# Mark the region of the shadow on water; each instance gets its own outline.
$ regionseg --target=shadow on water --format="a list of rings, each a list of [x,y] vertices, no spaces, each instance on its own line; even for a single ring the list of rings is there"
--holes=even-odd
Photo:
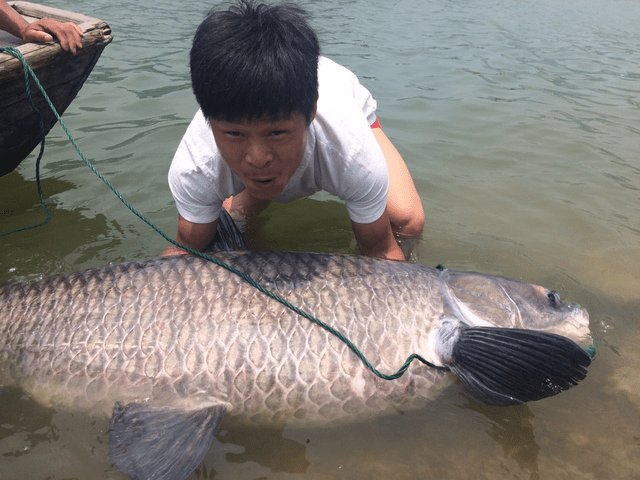
[[[57,430],[53,425],[53,409],[44,408],[26,396],[17,388],[0,388],[0,444],[13,436],[22,438],[22,443],[14,442],[18,448],[14,450],[5,449],[0,453],[4,457],[19,457],[27,453],[41,443],[49,443],[57,441],[59,437]]]
[[[223,422],[223,428],[218,434],[210,450],[201,463],[188,478],[192,480],[210,480],[224,478],[236,478],[240,475],[256,479],[269,478],[273,475],[293,476],[297,478],[303,478],[311,463],[306,458],[308,441],[302,442],[286,437],[285,428],[257,427],[256,428],[238,427],[226,428]]]
[[[255,462],[267,468],[274,473],[282,472],[295,473],[305,473],[311,464],[305,457],[306,453],[306,445],[295,440],[284,437],[284,428],[238,428],[225,431],[217,437],[220,442],[226,444],[232,444],[242,447],[244,451],[240,453],[229,452],[225,455],[228,462],[236,464],[242,464],[246,462]]]
[[[25,180],[20,174],[14,171],[10,174],[0,178],[0,216],[2,228],[1,234],[20,228],[26,227],[40,223],[45,220],[45,213],[39,201],[36,181]],[[45,197],[73,189],[74,185],[70,182],[53,178],[42,179],[43,194]]]
[[[275,249],[280,250],[300,250],[300,245],[304,245],[306,251],[310,251],[357,254],[358,250],[354,240],[350,221],[344,204],[335,200],[322,201],[315,198],[302,198],[285,205],[275,203],[271,204],[257,220],[255,224],[248,225],[246,235],[251,248],[261,250]],[[291,222],[294,217],[297,222]]]
[[[43,178],[42,188],[51,216],[50,224],[0,237],[0,246],[3,250],[0,259],[0,281],[10,281],[28,280],[81,269],[112,261],[125,260],[114,258],[112,254],[120,244],[123,230],[116,221],[110,221],[102,214],[91,215],[83,209],[58,208],[55,201],[55,195],[75,189],[72,183],[54,178]],[[14,172],[0,179],[0,234],[23,228],[38,225],[45,220],[45,213],[38,196],[36,181],[24,179],[20,174]]]
[[[479,414],[479,423],[486,424],[486,432],[488,436],[501,446],[505,457],[515,460],[520,469],[531,471],[531,479],[539,479],[538,470],[538,456],[540,448],[535,439],[534,428],[532,421],[535,416],[527,405],[520,405],[507,408],[486,406],[472,400],[468,402],[458,407]]]

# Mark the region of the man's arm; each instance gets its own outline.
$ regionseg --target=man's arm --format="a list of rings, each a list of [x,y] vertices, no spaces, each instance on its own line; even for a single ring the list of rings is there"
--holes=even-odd
[[[372,131],[381,148],[387,162],[389,173],[389,190],[387,204],[387,210],[393,230],[401,236],[417,236],[421,234],[425,221],[425,217],[422,203],[405,162],[393,144],[385,134],[376,120],[376,127],[372,127]]]
[[[178,232],[176,237],[176,241],[181,244],[198,251],[203,251],[211,242],[215,236],[218,220],[205,224],[199,224],[190,222],[179,215],[178,224]],[[171,244],[162,255],[184,254],[188,252]]]
[[[64,50],[75,54],[78,48],[82,48],[81,38],[83,34],[82,30],[75,24],[71,22],[61,23],[55,20],[48,18],[40,19],[32,23],[27,22],[17,11],[7,4],[5,0],[0,0],[0,29],[4,30],[21,39],[26,43],[31,42],[38,42],[45,43],[53,41],[52,34],[56,36]]]
[[[19,38],[22,38],[22,30],[28,23],[12,7],[7,4],[5,0],[0,0],[0,29],[6,31]]]
[[[352,226],[357,244],[364,255],[396,260],[405,260],[404,254],[397,243],[391,228],[387,212],[385,211],[379,219],[371,223],[367,224],[352,222]]]

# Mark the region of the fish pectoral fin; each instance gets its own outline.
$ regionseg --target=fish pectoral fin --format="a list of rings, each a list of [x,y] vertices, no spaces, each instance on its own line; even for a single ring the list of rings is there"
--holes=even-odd
[[[587,352],[570,339],[551,333],[520,329],[485,327],[463,327],[451,353],[448,366],[458,375],[462,382],[475,398],[489,405],[512,405],[541,399],[552,396],[576,385],[585,378],[591,359]]]
[[[145,404],[133,403],[123,405],[117,402],[109,425],[110,437],[109,460],[132,479],[165,479],[178,480],[185,479],[198,465],[208,450],[218,430],[226,409],[222,406],[216,406],[194,411],[188,411],[153,407]]]

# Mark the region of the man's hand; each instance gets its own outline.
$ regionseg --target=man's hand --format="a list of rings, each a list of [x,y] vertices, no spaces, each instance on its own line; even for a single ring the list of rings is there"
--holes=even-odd
[[[36,42],[47,43],[53,41],[53,35],[57,38],[61,46],[65,51],[69,51],[75,55],[78,49],[82,48],[82,40],[83,33],[79,26],[71,22],[61,23],[55,20],[48,18],[42,18],[23,27],[21,31],[21,37],[24,42]]]

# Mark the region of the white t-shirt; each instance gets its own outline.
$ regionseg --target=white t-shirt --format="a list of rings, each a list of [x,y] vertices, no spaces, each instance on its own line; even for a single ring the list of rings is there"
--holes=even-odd
[[[318,62],[319,96],[316,116],[308,128],[307,145],[300,165],[276,201],[285,202],[309,196],[318,191],[325,190],[343,199],[351,220],[357,223],[371,223],[380,218],[386,207],[389,180],[386,161],[370,127],[375,121],[376,103],[367,89],[362,86],[355,75],[347,69],[322,56]],[[218,151],[211,129],[200,109],[189,126],[175,154],[169,172],[169,184],[180,216],[193,223],[211,223],[218,218],[223,200],[242,191],[244,187],[241,181],[231,170]]]

